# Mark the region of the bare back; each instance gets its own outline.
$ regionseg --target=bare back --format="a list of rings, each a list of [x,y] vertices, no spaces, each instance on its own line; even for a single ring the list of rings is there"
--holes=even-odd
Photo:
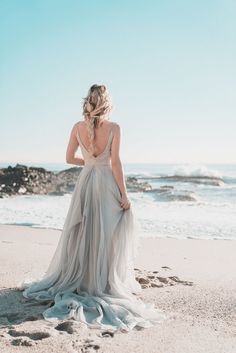
[[[108,121],[104,121],[102,125],[97,128],[95,128],[95,138],[96,150],[94,156],[95,157],[99,156],[105,149],[106,148],[109,137],[110,134],[113,128],[113,122]],[[80,140],[82,143],[84,148],[88,151],[89,149],[89,141],[87,129],[86,125],[84,121],[79,121],[77,125],[77,134],[79,134]]]

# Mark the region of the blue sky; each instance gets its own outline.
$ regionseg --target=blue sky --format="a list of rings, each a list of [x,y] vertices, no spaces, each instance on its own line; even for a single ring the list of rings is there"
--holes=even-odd
[[[87,93],[89,86],[95,83],[107,85],[112,96],[114,107],[111,119],[119,123],[122,129],[121,157],[123,162],[176,163],[236,163],[236,65],[236,2],[232,0],[178,0],[126,1],[26,0],[0,0],[0,43],[1,47],[0,70],[0,162],[38,163],[49,162],[64,163],[69,134],[74,123],[82,119],[82,99]]]

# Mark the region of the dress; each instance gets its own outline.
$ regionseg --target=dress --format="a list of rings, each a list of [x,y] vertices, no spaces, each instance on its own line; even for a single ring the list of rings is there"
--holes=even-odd
[[[77,320],[92,328],[129,331],[135,327],[147,328],[161,322],[166,316],[163,311],[155,307],[153,303],[145,303],[136,295],[142,291],[141,285],[136,281],[135,276],[133,262],[137,252],[138,239],[135,230],[136,223],[131,206],[127,211],[120,206],[121,195],[111,169],[110,156],[113,133],[112,127],[106,146],[102,153],[95,157],[89,154],[77,133],[77,137],[85,163],[77,179],[61,235],[57,246],[46,273],[39,279],[28,282],[23,280],[20,285],[24,297],[41,301],[53,301],[53,305],[43,312],[43,317],[48,321],[71,319]]]

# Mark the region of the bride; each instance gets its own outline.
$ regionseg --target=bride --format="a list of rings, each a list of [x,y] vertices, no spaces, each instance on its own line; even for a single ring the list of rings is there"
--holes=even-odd
[[[66,163],[83,166],[75,185],[72,195],[70,204],[58,244],[45,274],[37,280],[22,282],[21,289],[25,298],[41,301],[52,301],[52,305],[43,312],[43,317],[47,320],[58,320],[73,319],[83,323],[91,328],[95,328],[128,331],[134,328],[147,328],[159,323],[166,318],[165,314],[151,303],[146,303],[137,296],[141,293],[141,285],[135,280],[134,265],[134,259],[137,253],[138,239],[136,229],[137,222],[134,217],[131,204],[127,194],[122,165],[119,155],[121,130],[118,124],[109,120],[109,114],[112,109],[111,98],[105,85],[92,85],[89,90],[83,104],[83,120],[76,123],[72,128],[66,154]],[[80,147],[83,158],[75,158],[75,151]]]

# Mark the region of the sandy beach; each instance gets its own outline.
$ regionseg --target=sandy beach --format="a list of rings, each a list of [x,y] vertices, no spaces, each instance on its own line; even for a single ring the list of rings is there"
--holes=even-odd
[[[120,333],[102,332],[96,329],[89,329],[82,324],[73,320],[63,321],[59,324],[45,321],[41,314],[48,304],[25,300],[17,286],[23,279],[40,277],[46,269],[53,254],[61,232],[48,229],[36,229],[24,226],[6,225],[0,225],[0,257],[1,261],[0,278],[1,293],[0,302],[0,351],[5,353],[31,351],[44,353],[49,352],[104,352],[169,353],[236,353],[236,283],[235,264],[236,242],[227,240],[206,240],[186,239],[180,240],[168,238],[141,238],[140,243],[139,253],[135,260],[136,278],[142,278],[143,290],[140,296],[145,302],[152,302],[166,313],[167,319],[157,326],[142,330],[134,330],[128,333]]]

